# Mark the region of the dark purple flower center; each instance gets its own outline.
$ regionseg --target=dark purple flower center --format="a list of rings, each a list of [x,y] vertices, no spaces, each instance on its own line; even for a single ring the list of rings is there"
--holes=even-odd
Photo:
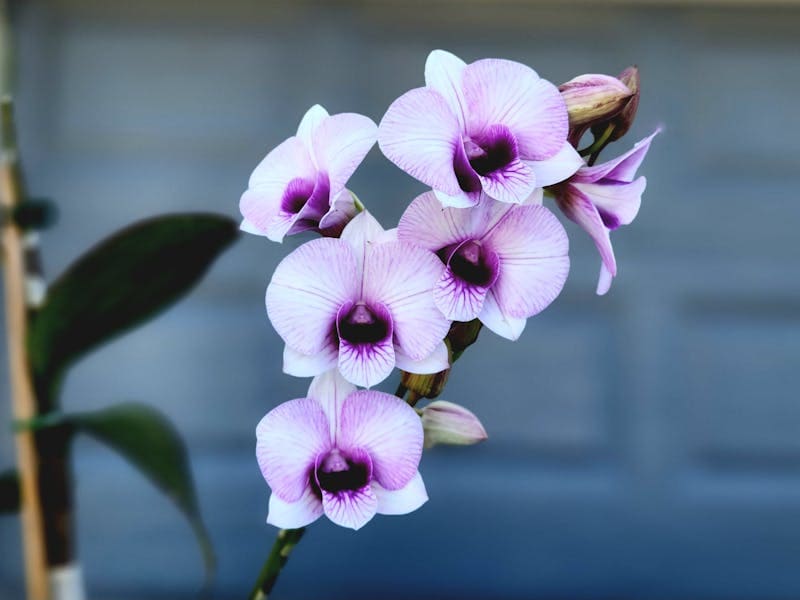
[[[338,322],[338,334],[340,338],[354,345],[367,344],[373,344],[386,339],[390,329],[390,325],[383,316],[378,314],[363,303],[356,303],[349,310]]]
[[[303,209],[314,191],[314,182],[300,178],[295,178],[289,182],[284,192],[281,202],[281,208],[285,213],[292,214],[297,214]]]
[[[490,286],[497,278],[497,259],[495,254],[487,250],[478,240],[468,240],[459,244],[447,247],[439,251],[439,255],[448,265],[451,272],[460,279],[475,286],[486,287]]]
[[[371,475],[370,463],[346,456],[337,449],[333,449],[327,456],[318,463],[315,470],[315,482],[319,489],[331,493],[336,493],[344,491],[353,491],[361,489],[369,483]]]
[[[510,130],[502,125],[493,125],[484,130],[481,134],[473,137],[464,136],[462,146],[458,148],[454,157],[454,171],[461,189],[468,192],[475,192],[481,189],[479,176],[490,176],[493,172],[501,171],[518,157],[518,153],[516,140]]]

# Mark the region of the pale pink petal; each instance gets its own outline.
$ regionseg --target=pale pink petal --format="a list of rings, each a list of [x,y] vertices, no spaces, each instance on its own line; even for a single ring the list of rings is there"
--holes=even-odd
[[[468,208],[474,206],[479,202],[480,192],[466,192],[459,190],[459,192],[453,195],[447,194],[439,190],[433,190],[433,192],[442,205],[443,207],[462,208]]]
[[[593,240],[604,264],[612,276],[616,275],[616,263],[608,229],[603,222],[599,212],[590,199],[574,186],[567,184],[556,197],[556,201],[565,216],[576,223],[588,233]]]
[[[601,262],[600,272],[596,291],[597,295],[605,295],[609,290],[611,286],[614,275],[611,274],[605,264],[606,263]]]
[[[316,104],[309,109],[302,118],[297,131],[297,137],[302,141],[313,157],[313,138],[316,131],[322,122],[330,116],[325,108],[318,104]]]
[[[452,111],[458,118],[462,131],[465,125],[465,112],[466,102],[463,96],[462,87],[462,77],[466,63],[452,53],[442,50],[434,50],[428,56],[425,66],[425,78],[426,86],[440,93],[448,103]]]
[[[626,225],[632,222],[638,213],[641,203],[641,197],[646,187],[646,177],[640,177],[630,183],[626,183],[603,180],[597,183],[576,183],[572,185],[582,192],[595,206],[604,224],[609,230],[613,230],[622,225]]]
[[[331,448],[331,443],[328,420],[319,403],[306,397],[285,402],[268,413],[259,423],[256,429],[257,440],[256,455],[262,473],[274,494],[287,502],[299,501],[309,485],[309,473],[314,467],[317,456]]]
[[[328,418],[330,425],[331,438],[335,446],[342,404],[347,396],[356,390],[355,386],[343,378],[337,368],[333,369],[317,376],[311,381],[307,396],[319,402]]]
[[[373,302],[369,304],[370,311],[378,320],[386,325],[386,333],[384,339],[363,343],[347,339],[343,331],[343,320],[353,308],[354,303],[350,302],[342,306],[337,317],[337,323],[339,338],[339,351],[338,368],[344,378],[353,384],[365,387],[371,387],[383,381],[392,371],[395,365],[395,357],[393,337],[393,320],[390,312],[384,305],[377,302]]]
[[[531,194],[525,201],[522,205],[542,205],[544,198],[544,189],[540,187],[534,190]]]
[[[568,239],[563,227],[553,214],[544,206],[520,206],[509,212],[483,241],[498,254],[500,264],[499,275],[492,289],[503,313],[509,316],[520,318],[529,317],[541,311],[555,299],[563,287],[569,270]]]
[[[391,314],[394,328],[394,340],[401,351],[414,360],[422,359],[431,354],[449,330],[449,322],[435,305],[431,291],[438,280],[444,266],[434,253],[406,242],[387,242],[373,247],[365,263],[363,287],[363,296],[366,301],[379,302],[386,306]]]
[[[572,182],[592,183],[604,178],[625,182],[631,182],[635,176],[638,168],[648,152],[652,139],[662,130],[658,128],[649,136],[637,142],[631,150],[613,159],[601,164],[583,168],[574,175]]]
[[[349,190],[345,188],[337,195],[331,199],[329,211],[320,219],[319,224],[320,232],[327,237],[339,237],[345,227],[359,212],[355,203],[355,197]]]
[[[476,237],[484,224],[475,218],[477,212],[470,210],[443,208],[435,194],[431,192],[426,192],[414,199],[401,217],[398,226],[398,240],[412,243],[434,252],[452,244]]]
[[[537,187],[542,187],[549,186],[558,183],[567,179],[586,164],[574,148],[566,141],[561,149],[556,155],[548,159],[540,161],[527,161],[527,165],[532,169],[535,174]]]
[[[359,490],[331,493],[326,491],[322,491],[322,501],[325,514],[332,522],[343,527],[357,530],[370,521],[377,511],[378,503],[377,497],[369,485]]]
[[[273,493],[270,497],[267,523],[283,529],[294,529],[303,527],[317,520],[323,513],[322,502],[313,492],[309,485],[300,499],[295,502],[286,502]]]
[[[402,488],[397,490],[386,490],[376,482],[371,485],[378,500],[377,512],[380,514],[391,515],[402,515],[410,513],[418,509],[429,499],[421,476],[418,471],[408,484]]]
[[[422,451],[424,434],[420,418],[414,410],[403,401],[396,397],[382,392],[364,390],[353,393],[345,399],[342,409],[338,440],[339,447],[345,452],[352,449],[364,449],[372,460],[374,480],[388,490],[398,490],[407,485],[416,474]]]
[[[266,236],[266,233],[264,231],[260,230],[253,224],[246,219],[243,219],[240,225],[240,230],[246,233],[262,236]]]
[[[501,202],[507,203],[522,204],[539,184],[533,171],[522,160],[514,159],[513,161],[501,169],[486,176],[479,177],[484,193],[490,197]]]
[[[568,134],[568,117],[566,105],[556,86],[540,78],[532,69],[520,63],[498,59],[483,59],[470,64],[465,69],[463,75],[463,88],[468,107],[467,130],[470,135],[482,132],[486,127],[499,124],[508,127],[516,138],[520,157],[526,160],[542,160],[552,157],[562,148]]]
[[[450,195],[461,194],[461,189],[453,169],[453,160],[457,145],[461,143],[461,129],[457,118],[444,98],[439,93],[427,88],[417,88],[406,93],[392,103],[379,126],[378,143],[385,156],[403,170],[432,188]]]
[[[368,248],[383,243],[385,231],[380,224],[369,211],[365,210],[356,215],[344,229],[341,234],[340,239],[346,242],[351,246],[357,261],[359,274],[363,274],[364,270],[364,263]]]
[[[289,347],[288,345],[284,347],[283,360],[283,372],[289,375],[297,377],[313,377],[337,366],[338,358],[338,346],[331,341],[331,343],[326,344],[322,350],[315,354],[311,355],[304,355]]]
[[[418,374],[430,374],[439,372],[449,368],[449,353],[445,343],[441,342],[429,356],[423,359],[417,360],[413,360],[397,349],[395,353],[396,367],[406,372]]]
[[[313,136],[313,148],[320,170],[327,172],[330,180],[331,193],[335,194],[339,192],[377,140],[377,127],[373,121],[367,117],[354,113],[342,113],[333,115],[322,121]]]
[[[329,343],[338,310],[347,301],[357,296],[360,285],[356,260],[350,245],[340,240],[326,238],[311,241],[299,247],[281,261],[274,273],[266,294],[266,305],[269,318],[278,333],[287,345],[298,352],[308,356],[317,354]]]
[[[509,340],[514,341],[518,339],[524,330],[527,320],[526,318],[522,318],[510,317],[502,312],[492,291],[490,290],[485,299],[479,318],[483,325],[495,333]]]

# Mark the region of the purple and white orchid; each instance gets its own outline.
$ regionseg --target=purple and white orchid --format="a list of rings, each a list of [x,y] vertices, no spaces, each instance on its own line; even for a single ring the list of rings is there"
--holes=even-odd
[[[518,62],[496,59],[479,60],[468,65],[452,54],[442,50],[434,50],[428,57],[425,67],[425,87],[409,90],[390,106],[379,126],[378,141],[382,152],[399,167],[432,188],[444,206],[467,207],[478,204],[482,192],[497,201],[522,204],[536,188],[554,184],[567,178],[584,163],[568,141],[568,116],[565,102],[555,85],[540,78],[534,70]]]
[[[240,198],[240,210],[243,216],[242,230],[267,237],[273,241],[281,242],[285,236],[313,229],[327,236],[336,237],[357,212],[354,195],[345,188],[345,184],[376,141],[377,128],[374,122],[365,116],[353,113],[330,115],[318,104],[307,111],[301,121],[296,135],[287,139],[268,154],[251,174],[248,188]]]
[[[416,198],[402,216],[398,228],[398,238],[421,246],[436,253],[446,265],[434,288],[433,296],[436,305],[450,320],[469,321],[476,318],[495,333],[512,340],[517,339],[524,329],[527,318],[536,314],[549,305],[561,291],[569,270],[568,239],[563,227],[551,212],[541,205],[541,189],[524,206],[498,203],[484,196],[476,207],[469,209],[443,208],[433,193],[425,193]]]
[[[600,165],[584,166],[566,181],[552,188],[557,204],[567,217],[578,224],[592,237],[602,260],[597,289],[599,296],[607,293],[617,272],[616,260],[610,238],[610,232],[633,221],[639,211],[642,195],[646,186],[646,178],[642,176],[634,179],[637,170],[648,152],[652,140],[659,130],[635,144],[631,151]]]
[[[308,525],[324,514],[336,524],[358,530],[377,513],[392,515],[406,514],[418,508],[428,500],[424,484],[418,470],[424,439],[422,422],[416,412],[401,399],[381,392],[364,390],[358,391],[334,370],[317,377],[312,381],[307,397],[286,402],[269,412],[258,424],[256,455],[262,473],[272,491],[267,522],[281,528],[298,528]]]
[[[384,231],[370,214],[364,210],[348,224],[339,239],[317,239],[300,246],[278,265],[266,292],[266,303],[269,319],[286,344],[284,355],[284,372],[297,376],[314,376],[337,366],[344,378],[356,385],[370,387],[383,381],[395,366],[413,373],[435,373],[448,367],[448,354],[443,340],[451,324],[435,305],[431,291],[441,275],[443,265],[432,252],[410,243],[396,240],[394,231]]]

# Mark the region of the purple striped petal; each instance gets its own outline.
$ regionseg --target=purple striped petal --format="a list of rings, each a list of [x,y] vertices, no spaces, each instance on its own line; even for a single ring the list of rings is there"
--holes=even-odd
[[[483,59],[470,64],[463,71],[463,91],[468,105],[467,130],[470,136],[481,132],[488,126],[503,125],[509,128],[517,140],[520,157],[526,160],[543,160],[556,155],[566,141],[568,130],[568,117],[566,105],[556,86],[539,78],[535,71],[520,63],[497,59]]]
[[[535,175],[537,187],[541,188],[558,183],[567,179],[585,165],[584,161],[573,147],[566,141],[561,149],[556,155],[548,159],[540,161],[527,161],[527,165],[532,169]]]
[[[503,313],[511,317],[529,317],[541,311],[557,297],[563,287],[569,270],[568,239],[563,227],[553,214],[546,207],[533,205],[517,207],[506,215],[484,239],[484,243],[498,254],[500,263],[500,273],[492,289]]]
[[[322,501],[325,514],[331,521],[338,525],[355,530],[361,529],[376,514],[378,506],[378,499],[370,485],[358,490],[340,492],[336,494],[322,491]]]
[[[646,177],[640,177],[630,183],[625,183],[606,180],[596,183],[576,183],[571,185],[588,198],[595,206],[604,224],[609,230],[613,230],[622,225],[626,225],[632,222],[638,213],[641,203],[641,197],[646,187]]]
[[[425,88],[417,88],[406,93],[391,104],[379,126],[378,143],[385,156],[403,170],[432,188],[450,195],[460,194],[461,190],[453,169],[453,162],[456,148],[461,142],[461,128],[447,101],[438,92]]]
[[[313,136],[313,150],[320,170],[328,174],[332,191],[335,195],[340,191],[377,140],[377,127],[373,121],[365,116],[353,113],[341,113],[329,117],[320,123]]]
[[[311,241],[301,246],[283,259],[276,269],[266,293],[266,303],[269,319],[286,344],[299,353],[309,356],[319,353],[330,343],[337,313],[342,304],[357,296],[360,286],[356,261],[350,246],[341,240],[325,238]]]
[[[378,500],[377,512],[380,514],[391,515],[403,515],[414,511],[421,507],[428,499],[427,492],[423,481],[421,475],[417,472],[408,484],[402,488],[397,490],[386,490],[377,483],[373,483],[373,490]]]
[[[425,78],[426,86],[438,92],[447,102],[452,112],[457,116],[461,130],[464,130],[466,121],[465,116],[466,103],[462,90],[462,79],[466,63],[451,53],[443,50],[434,50],[428,56],[425,66]]]
[[[635,176],[637,170],[649,150],[650,145],[653,139],[662,129],[658,128],[649,136],[636,143],[632,149],[618,157],[601,164],[583,168],[578,171],[572,179],[572,182],[583,183],[593,183],[605,178],[623,182],[631,182]]]
[[[308,397],[313,399],[320,403],[330,423],[330,433],[334,446],[336,443],[342,404],[347,396],[356,390],[355,386],[343,378],[338,369],[334,368],[317,376],[312,380],[308,392]]]
[[[379,223],[372,215],[369,211],[365,210],[360,213],[346,226],[341,235],[341,239],[349,244],[352,248],[358,264],[358,270],[360,277],[363,277],[364,267],[364,263],[368,248],[384,241],[384,237],[385,231]]]
[[[344,452],[359,448],[364,449],[372,459],[373,477],[380,485],[389,490],[398,490],[406,486],[416,474],[421,455],[424,435],[420,418],[413,409],[397,397],[377,391],[364,390],[355,392],[346,398],[343,405],[339,430],[338,443]]]
[[[434,252],[453,244],[477,237],[483,223],[476,216],[475,211],[443,208],[433,192],[426,192],[415,198],[400,218],[398,226],[398,240],[412,243]]]
[[[414,360],[423,359],[430,355],[443,339],[449,329],[449,322],[435,305],[431,291],[438,280],[444,267],[434,253],[406,242],[387,242],[373,247],[365,263],[363,290],[364,301],[384,304],[391,314],[394,330],[394,340],[399,350]]]
[[[348,302],[343,305],[337,315],[336,321],[339,340],[339,352],[338,367],[343,377],[353,384],[365,387],[371,387],[383,381],[393,370],[395,363],[395,357],[393,341],[394,325],[391,313],[384,305],[377,302],[359,303]]]
[[[268,413],[259,423],[256,429],[257,440],[256,455],[261,472],[274,493],[285,502],[296,502],[302,498],[310,483],[309,477],[314,467],[317,456],[331,448],[328,420],[319,403],[306,397],[285,402]]]
[[[495,251],[472,240],[466,240],[451,250],[447,265],[433,291],[434,301],[436,305],[448,319],[458,321],[469,321],[477,317],[480,312],[487,292],[498,278],[500,270],[499,257]]]
[[[483,325],[495,333],[509,340],[514,341],[518,339],[522,333],[527,322],[527,318],[512,317],[503,313],[492,290],[486,295],[479,318]]]
[[[304,527],[318,519],[323,513],[323,506],[321,501],[314,493],[309,485],[300,499],[294,502],[287,502],[278,497],[275,493],[271,494],[269,501],[269,511],[267,519],[267,523],[283,529]]]

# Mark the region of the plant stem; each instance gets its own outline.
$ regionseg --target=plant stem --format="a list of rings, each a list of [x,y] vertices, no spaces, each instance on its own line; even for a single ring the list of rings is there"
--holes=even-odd
[[[10,218],[16,206],[22,201],[10,101],[2,98],[2,128],[3,142],[0,160],[0,202],[7,221],[2,226],[3,255],[5,260],[5,302],[13,416],[16,421],[28,420],[35,417],[38,410],[29,368],[26,342],[27,330],[27,304],[25,286],[25,266],[22,234]],[[32,431],[20,431],[15,435],[17,448],[21,494],[21,513],[27,596],[31,600],[45,600],[49,595],[47,575],[45,532],[36,442]]]
[[[300,540],[305,532],[305,528],[297,529],[283,529],[279,531],[270,553],[259,574],[255,585],[248,600],[266,600],[273,588],[282,569],[286,563],[293,548]]]

